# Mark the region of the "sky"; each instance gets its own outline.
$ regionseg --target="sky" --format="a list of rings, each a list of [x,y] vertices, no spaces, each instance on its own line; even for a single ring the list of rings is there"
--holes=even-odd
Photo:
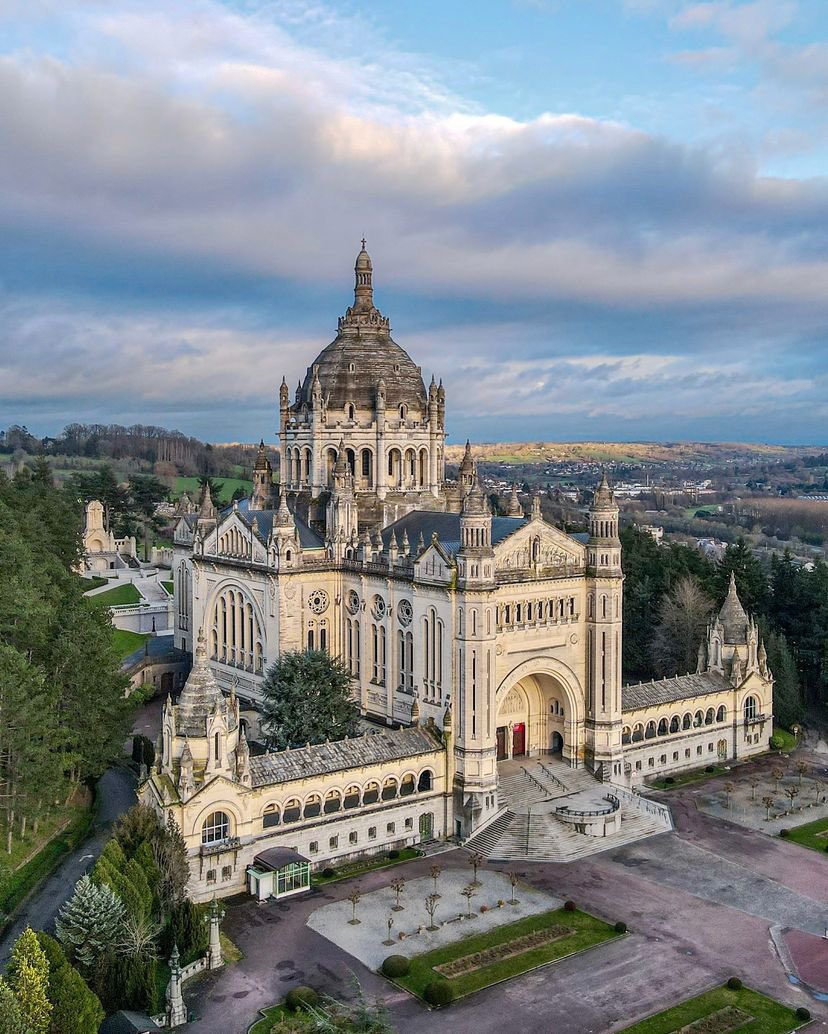
[[[828,422],[828,5],[819,0],[151,0],[0,0],[0,426],[25,422],[34,433],[55,434],[69,421],[159,424],[212,441],[275,440],[281,375],[292,385],[335,334],[336,320],[352,299],[354,259],[364,234],[374,263],[375,302],[391,319],[394,337],[424,369],[445,381],[450,440],[716,440],[827,444]]]

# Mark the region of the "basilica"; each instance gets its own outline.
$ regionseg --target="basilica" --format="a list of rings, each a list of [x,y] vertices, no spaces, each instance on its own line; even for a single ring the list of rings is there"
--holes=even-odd
[[[585,810],[562,805],[552,817],[586,837],[612,835],[639,796],[631,791],[646,778],[766,751],[772,728],[772,679],[756,624],[741,606],[734,583],[710,628],[695,673],[625,687],[621,669],[623,580],[618,508],[606,478],[597,486],[588,513],[588,534],[569,536],[543,519],[537,498],[525,514],[513,492],[506,516],[493,516],[468,446],[454,482],[445,473],[446,391],[433,376],[427,389],[421,370],[391,335],[390,321],[374,304],[372,263],[364,244],[356,259],[354,301],[339,320],[335,338],[313,361],[292,397],[284,379],[279,390],[279,481],[275,482],[264,444],[260,446],[251,498],[219,511],[206,491],[199,505],[179,516],[174,539],[175,645],[194,655],[193,670],[176,703],[167,699],[155,764],[140,786],[141,799],[179,823],[189,848],[195,899],[247,889],[261,897],[304,889],[311,869],[361,855],[452,837],[461,844],[506,827],[517,806],[506,793],[505,772],[521,771],[536,784],[566,788],[568,771],[594,786],[613,821],[584,822]],[[260,737],[258,714],[263,676],[283,650],[326,649],[347,664],[364,719],[362,735],[346,740],[263,754],[249,749]]]

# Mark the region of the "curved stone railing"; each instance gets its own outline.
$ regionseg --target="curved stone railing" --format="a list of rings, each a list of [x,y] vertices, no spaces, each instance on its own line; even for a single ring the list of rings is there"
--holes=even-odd
[[[585,818],[601,817],[613,814],[619,810],[620,804],[618,797],[613,794],[607,794],[603,799],[607,802],[607,806],[594,809],[589,809],[585,810],[575,809],[567,805],[557,806],[554,813],[564,820],[569,819],[573,821],[578,821]]]

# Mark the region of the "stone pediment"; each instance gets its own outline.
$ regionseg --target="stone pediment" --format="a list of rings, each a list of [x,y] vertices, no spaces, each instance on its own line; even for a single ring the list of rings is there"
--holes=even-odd
[[[542,520],[534,520],[520,526],[514,533],[495,546],[496,572],[527,570],[537,568],[562,568],[585,567],[587,549],[579,542],[563,532]]]
[[[217,526],[205,539],[205,550],[227,556],[252,558],[256,562],[265,563],[267,558],[266,542],[263,537],[262,530],[257,525],[254,511],[252,523],[243,517],[240,512],[233,510],[225,516]]]
[[[425,548],[415,564],[415,581],[433,582],[444,584],[450,583],[453,577],[454,567],[450,558],[438,541],[434,541]]]

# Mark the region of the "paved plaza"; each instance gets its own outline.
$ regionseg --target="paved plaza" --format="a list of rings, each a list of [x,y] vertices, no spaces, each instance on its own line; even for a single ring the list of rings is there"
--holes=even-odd
[[[482,869],[478,873],[479,886],[470,902],[472,917],[468,918],[469,905],[461,892],[473,879],[471,868],[446,868],[435,881],[439,895],[434,916],[435,930],[428,930],[431,923],[424,901],[434,890],[434,882],[430,876],[409,881],[400,897],[401,911],[393,911],[397,896],[390,884],[395,870],[386,871],[386,885],[361,897],[356,910],[359,923],[352,923],[353,907],[347,898],[323,906],[312,913],[306,924],[371,969],[377,969],[389,954],[418,955],[460,940],[561,906],[563,900],[522,883],[515,890],[516,905],[510,904],[512,885],[505,873]],[[393,920],[390,936],[386,921]],[[480,907],[485,906],[488,911],[481,913]]]

